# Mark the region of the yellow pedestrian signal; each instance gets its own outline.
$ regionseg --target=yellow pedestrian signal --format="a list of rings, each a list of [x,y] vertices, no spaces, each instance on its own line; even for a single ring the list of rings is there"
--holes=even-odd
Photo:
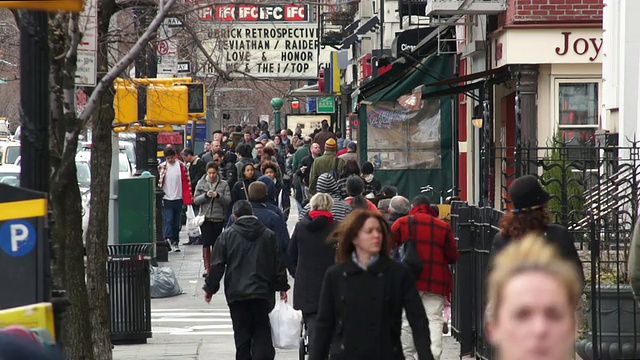
[[[162,123],[166,124],[185,125],[188,123],[189,119],[188,105],[189,93],[187,86],[175,85],[177,86],[159,86],[151,85],[147,87],[147,112],[145,117],[145,121],[150,123],[157,124]]]
[[[114,110],[115,114],[114,123],[117,125],[128,124],[133,123],[138,121],[138,95],[137,88],[131,84],[121,83],[115,83],[115,89],[116,91],[114,99]]]
[[[52,12],[63,11],[82,12],[84,0],[33,0],[35,1],[0,1],[0,8],[21,9],[42,10]]]
[[[165,125],[186,125],[191,120],[206,116],[206,98],[205,85],[200,83],[192,83],[190,78],[164,78],[162,79],[115,79],[114,84],[116,92],[114,100],[114,130],[121,130],[125,128],[143,132],[142,128],[148,128],[152,131],[157,131]]]

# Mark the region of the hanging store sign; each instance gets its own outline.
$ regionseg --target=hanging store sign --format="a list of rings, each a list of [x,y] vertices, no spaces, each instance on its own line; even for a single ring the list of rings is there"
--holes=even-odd
[[[302,79],[317,79],[318,27],[314,24],[243,25],[209,29],[209,38],[202,41],[202,45],[223,70],[229,72],[231,77],[239,78],[244,77]],[[199,55],[199,76],[215,76],[216,72],[213,66],[204,55]]]
[[[309,5],[303,4],[269,5],[257,4],[221,4],[200,8],[198,16],[199,20],[204,21],[235,22],[309,22]]]

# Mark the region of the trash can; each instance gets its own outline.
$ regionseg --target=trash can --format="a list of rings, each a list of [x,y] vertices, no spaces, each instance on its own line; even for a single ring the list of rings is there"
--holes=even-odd
[[[119,344],[146,343],[148,338],[152,338],[150,292],[150,254],[153,244],[121,244],[121,245],[108,245],[107,278],[109,297],[110,325],[110,335],[112,343]]]

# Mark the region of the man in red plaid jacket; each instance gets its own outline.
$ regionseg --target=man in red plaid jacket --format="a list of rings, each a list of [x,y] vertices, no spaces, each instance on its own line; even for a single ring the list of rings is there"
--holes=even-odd
[[[436,217],[435,211],[431,207],[427,198],[421,195],[415,198],[412,203],[412,209],[409,215],[398,219],[391,225],[396,247],[411,239],[416,242],[416,249],[424,265],[421,275],[416,282],[416,286],[420,294],[428,317],[431,340],[431,349],[435,360],[439,360],[442,353],[442,345],[444,300],[452,291],[452,275],[448,266],[457,261],[459,255],[455,242],[452,229],[450,225]],[[407,321],[403,318],[402,335],[402,343],[404,355],[407,360],[418,359],[410,328]],[[412,217],[412,229],[409,228],[409,217]]]

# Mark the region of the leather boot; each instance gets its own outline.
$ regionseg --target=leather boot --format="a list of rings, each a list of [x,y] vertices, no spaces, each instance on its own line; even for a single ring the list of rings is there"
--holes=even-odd
[[[210,270],[211,258],[211,248],[209,247],[203,247],[203,255],[204,267],[205,271],[202,276],[206,278],[208,275]]]

